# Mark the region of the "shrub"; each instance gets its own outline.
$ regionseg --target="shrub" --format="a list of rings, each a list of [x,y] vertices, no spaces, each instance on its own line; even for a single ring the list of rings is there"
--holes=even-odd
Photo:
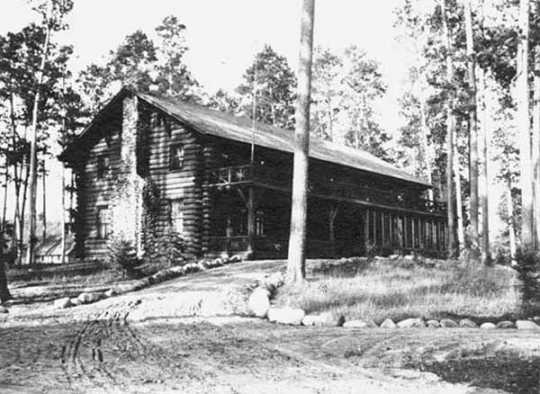
[[[513,267],[517,270],[521,284],[522,306],[525,313],[532,314],[538,311],[540,304],[540,253],[533,250],[519,250],[516,254],[516,260],[517,264]]]
[[[185,249],[185,243],[181,236],[178,233],[170,231],[158,237],[153,240],[152,251],[147,257],[148,263],[155,265],[156,264],[162,268],[167,268],[173,266],[186,264]]]
[[[111,267],[118,270],[122,271],[130,277],[135,277],[139,276],[138,268],[141,264],[141,261],[137,258],[136,251],[132,243],[132,242],[118,238],[114,238],[109,242],[108,249],[108,260]]]

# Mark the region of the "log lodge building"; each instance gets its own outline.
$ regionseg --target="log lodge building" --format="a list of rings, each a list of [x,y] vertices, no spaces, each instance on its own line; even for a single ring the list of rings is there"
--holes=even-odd
[[[140,93],[125,87],[110,100],[60,157],[75,173],[77,192],[77,212],[74,225],[78,254],[84,258],[101,258],[107,253],[107,242],[113,236],[131,241],[141,255],[145,249],[145,235],[150,231],[159,235],[171,230],[182,236],[188,252],[197,256],[244,253],[253,258],[276,258],[286,256],[289,236],[294,133],[271,126],[196,105]],[[416,252],[427,255],[446,254],[446,205],[425,199],[430,184],[366,152],[312,139],[310,147],[307,241],[307,257],[334,257]],[[148,222],[144,194],[150,184],[160,197],[152,220]]]

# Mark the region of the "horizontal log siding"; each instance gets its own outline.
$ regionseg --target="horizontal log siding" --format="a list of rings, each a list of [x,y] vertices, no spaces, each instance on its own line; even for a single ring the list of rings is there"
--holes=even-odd
[[[202,152],[200,142],[197,135],[192,131],[178,124],[171,119],[166,118],[159,122],[153,122],[148,140],[150,144],[149,157],[148,163],[150,180],[157,186],[162,199],[158,216],[155,219],[155,234],[159,236],[164,235],[169,228],[170,224],[169,199],[182,199],[184,204],[184,232],[183,237],[186,243],[186,251],[191,254],[201,255],[201,223],[202,201],[201,178],[201,162]],[[184,148],[184,159],[181,169],[170,171],[169,164],[170,146],[173,144],[182,144]],[[164,121],[169,121],[172,130],[168,131]]]
[[[81,227],[83,243],[82,252],[84,258],[97,259],[105,257],[107,253],[107,240],[97,238],[97,221],[98,207],[104,205],[109,206],[112,193],[115,189],[116,181],[120,168],[120,131],[117,129],[115,138],[108,145],[105,138],[101,138],[89,151],[85,162],[79,167],[80,175],[80,181],[78,187],[78,209],[83,223]],[[110,168],[100,180],[97,176],[98,158],[103,155],[108,155],[110,162]]]

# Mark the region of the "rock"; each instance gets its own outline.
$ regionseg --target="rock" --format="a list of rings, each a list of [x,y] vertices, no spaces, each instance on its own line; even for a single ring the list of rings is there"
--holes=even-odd
[[[432,328],[440,328],[441,326],[440,322],[437,320],[428,320],[426,323],[427,327]]]
[[[376,327],[376,325],[373,321],[369,320],[349,320],[351,321],[346,321],[343,325],[343,327],[348,328],[371,328]]]
[[[388,328],[388,329],[392,328],[396,328],[396,325],[393,320],[389,319],[387,319],[383,321],[380,326],[382,328]]]
[[[77,298],[71,298],[70,300],[70,304],[73,306],[77,306],[82,305],[82,302]]]
[[[112,289],[107,290],[104,294],[105,297],[109,298],[115,295],[116,295],[116,293],[115,289],[114,289],[110,288]]]
[[[116,294],[121,294],[133,291],[135,291],[137,288],[136,284],[132,283],[126,283],[124,284],[116,285],[115,290],[118,293]]]
[[[422,319],[418,318],[409,318],[399,322],[397,325],[400,328],[420,328],[425,327],[425,323]]]
[[[496,324],[496,326],[497,328],[502,329],[511,329],[515,328],[515,324],[513,322],[509,321],[501,321]]]
[[[250,312],[255,316],[261,318],[266,318],[267,314],[270,307],[270,302],[269,298],[270,294],[265,288],[257,287],[251,294],[248,300],[248,307]]]
[[[5,314],[9,313],[9,309],[5,307],[0,305],[0,314]]]
[[[278,323],[282,324],[295,325],[301,325],[302,321],[305,316],[304,310],[297,308],[285,307],[283,308],[270,308],[268,311],[268,317],[269,321]]]
[[[342,315],[336,318],[332,313],[328,312],[323,313],[318,315],[306,315],[302,321],[303,326],[341,326],[344,324],[345,320],[344,316]]]
[[[525,320],[517,320],[515,325],[518,330],[540,330],[540,326],[539,326],[535,323],[533,321]]]
[[[91,293],[83,292],[77,297],[80,301],[83,304],[87,304],[99,301],[102,298],[102,294],[98,293]]]
[[[441,319],[440,322],[441,327],[446,328],[454,328],[458,327],[458,323],[455,321],[451,319]]]
[[[477,328],[478,326],[475,322],[469,319],[463,319],[459,321],[459,326],[463,328]]]
[[[490,322],[484,322],[486,323],[482,323],[480,326],[481,329],[495,329],[496,327],[496,325],[494,323]]]
[[[62,298],[55,300],[53,304],[55,309],[63,309],[67,308],[71,306],[71,302],[69,297],[66,297]]]
[[[200,268],[197,263],[189,263],[184,266],[186,274],[187,273],[191,273],[200,271]],[[221,259],[217,259],[215,260],[219,260]]]
[[[263,279],[262,283],[264,287],[266,287],[271,293],[284,284],[284,278],[282,273],[280,272],[276,272]]]

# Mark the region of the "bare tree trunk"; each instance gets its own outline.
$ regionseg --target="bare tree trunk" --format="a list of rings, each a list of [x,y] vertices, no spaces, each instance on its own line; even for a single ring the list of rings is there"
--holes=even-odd
[[[425,169],[425,175],[428,182],[430,185],[432,182],[432,164],[431,166],[432,157],[429,146],[428,141],[429,128],[427,122],[424,105],[425,101],[423,97],[420,104],[421,133],[421,141],[422,159]],[[434,195],[433,188],[429,188],[427,194],[428,192],[428,199],[433,201]]]
[[[534,249],[533,224],[533,194],[532,181],[531,142],[529,112],[529,106],[528,59],[529,47],[528,43],[529,33],[529,16],[530,0],[520,0],[519,30],[519,35],[517,59],[517,72],[516,91],[517,113],[516,118],[517,124],[517,128],[520,134],[520,166],[521,170],[520,179],[522,198],[522,206],[521,245],[523,249]]]
[[[474,49],[474,44],[472,22],[471,0],[464,0],[465,24],[466,38],[468,75],[470,92],[470,110],[469,114],[470,128],[470,207],[471,235],[472,251],[477,254],[479,243],[479,222],[478,224],[479,212],[478,175],[479,171],[478,158],[479,154],[478,149],[478,134],[477,109],[476,105],[477,101],[477,93],[475,69],[476,67],[476,57]]]
[[[509,240],[510,256],[513,262],[516,254],[516,244],[514,222],[514,214],[512,192],[512,183],[509,175],[507,178],[507,197],[506,195],[507,203],[508,226],[509,236]]]
[[[2,211],[2,215],[1,232],[5,231],[6,227],[7,209],[8,189],[9,181],[9,168],[8,163],[6,158],[5,167],[4,188],[3,204]]]
[[[47,175],[46,170],[45,159],[43,159],[43,163],[42,166],[43,170],[42,189],[42,224],[43,222],[42,237],[43,241],[45,241],[47,237],[47,218],[46,211],[47,213],[46,198],[46,181]]]
[[[29,265],[33,264],[35,260],[36,225],[37,185],[37,135],[38,109],[40,100],[41,86],[47,60],[47,56],[51,30],[49,20],[52,9],[52,4],[49,4],[48,11],[45,18],[46,32],[45,40],[42,49],[42,56],[36,79],[36,90],[34,98],[32,113],[32,120],[30,132],[30,173],[29,171],[30,185],[29,214],[29,234],[27,254],[26,260]]]
[[[446,176],[448,227],[448,249],[450,258],[455,257],[456,253],[455,236],[455,221],[453,184],[454,152],[453,145],[455,129],[455,116],[453,112],[454,98],[453,92],[449,92],[449,97],[446,105],[447,117],[447,137],[447,155]],[[446,52],[446,77],[448,85],[452,87],[453,77],[453,69],[451,55],[451,48],[447,20],[445,0],[440,0],[442,15],[444,40]]]
[[[460,256],[465,246],[464,239],[463,212],[462,194],[461,187],[461,175],[459,159],[459,155],[457,147],[457,141],[455,129],[452,134],[453,138],[452,148],[454,153],[453,154],[453,166],[455,191],[456,207],[457,236],[458,244],[458,253]]]
[[[536,249],[540,248],[540,228],[538,227],[540,222],[540,47],[538,44],[535,48],[534,61],[534,87],[533,110],[532,139],[532,153],[533,175],[534,214],[534,221],[533,219]],[[540,3],[538,3],[538,9],[537,14],[540,14]]]
[[[478,70],[481,95],[477,93],[477,106],[481,115],[480,128],[482,149],[481,160],[482,164],[480,173],[479,184],[482,224],[482,234],[480,247],[481,257],[482,264],[488,264],[491,262],[490,241],[489,214],[489,141],[489,135],[487,111],[485,101],[485,73],[480,67]]]
[[[308,164],[309,142],[309,123],[313,46],[314,14],[315,0],[304,0],[302,9],[299,66],[298,71],[298,93],[296,115],[295,148],[294,153],[292,199],[291,224],[288,253],[287,282],[296,285],[301,284],[305,277],[305,257],[307,206]]]
[[[66,213],[65,190],[66,185],[65,178],[65,168],[62,163],[61,182],[61,264],[65,264],[66,252],[66,219],[65,221]]]

